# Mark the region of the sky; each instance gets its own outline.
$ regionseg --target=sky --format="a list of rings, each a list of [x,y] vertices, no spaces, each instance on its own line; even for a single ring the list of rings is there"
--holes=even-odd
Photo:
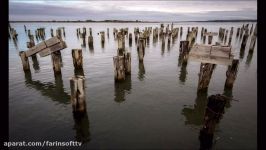
[[[9,21],[35,21],[70,20],[94,20],[98,21],[103,20],[129,20],[152,21],[195,21],[218,20],[233,20],[257,19],[257,0],[215,0],[209,1],[205,0],[165,1],[160,0],[154,1],[110,1],[112,0],[104,1],[78,0],[77,1],[71,0],[9,0]]]

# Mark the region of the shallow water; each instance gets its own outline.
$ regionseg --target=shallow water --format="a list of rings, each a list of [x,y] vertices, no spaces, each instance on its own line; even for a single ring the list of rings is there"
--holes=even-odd
[[[11,27],[16,28],[18,35],[18,41],[15,46],[13,40],[9,40],[9,131],[10,141],[58,141],[87,140],[81,148],[152,148],[199,149],[200,145],[198,137],[203,124],[203,119],[207,101],[207,96],[214,94],[223,93],[239,101],[230,101],[226,106],[225,112],[215,131],[214,139],[218,138],[215,145],[215,149],[257,149],[257,45],[252,55],[248,53],[251,36],[249,36],[245,52],[240,61],[237,77],[232,91],[224,91],[227,66],[217,65],[212,75],[207,95],[197,95],[198,75],[201,63],[189,61],[187,66],[178,65],[179,47],[180,40],[185,40],[188,27],[199,26],[199,32],[196,43],[202,43],[200,36],[201,26],[212,32],[218,32],[220,27],[226,28],[230,31],[231,25],[234,29],[232,42],[235,58],[239,58],[239,52],[241,41],[236,36],[236,30],[244,24],[243,22],[237,23],[230,22],[226,23],[219,22],[215,23],[208,22],[204,23],[188,22],[190,23],[175,23],[174,27],[183,27],[183,33],[168,48],[166,40],[165,50],[161,50],[161,41],[154,43],[151,37],[149,45],[145,49],[144,64],[139,64],[134,35],[131,48],[126,37],[126,49],[131,52],[131,59],[132,74],[123,83],[114,84],[113,58],[116,54],[117,44],[112,34],[113,28],[129,27],[129,33],[133,33],[134,26],[143,29],[147,27],[160,27],[158,23],[11,23]],[[31,74],[24,73],[18,51],[27,50],[26,45],[28,38],[23,25],[30,29],[32,34],[38,27],[46,27],[46,39],[50,38],[50,29],[54,28],[54,34],[57,27],[65,27],[65,40],[68,47],[61,51],[63,60],[62,77],[54,77],[50,56],[44,57],[38,57],[39,69],[34,69],[30,57]],[[81,48],[81,40],[76,37],[76,29],[84,26],[87,28],[91,27],[94,40],[94,50],[89,50],[88,46],[82,49],[83,57],[83,66],[85,77],[85,87],[87,110],[87,115],[81,120],[77,120],[73,117],[70,99],[70,85],[69,78],[75,75],[71,53],[72,49]],[[108,27],[110,31],[110,37],[105,36],[105,44],[103,48],[100,43],[100,35],[96,34],[101,31],[106,31]],[[248,27],[255,26],[255,22],[250,22]],[[217,42],[218,36],[213,37],[213,43]]]

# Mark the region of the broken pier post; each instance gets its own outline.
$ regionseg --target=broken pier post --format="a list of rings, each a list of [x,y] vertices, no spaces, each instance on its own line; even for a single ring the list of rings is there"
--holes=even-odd
[[[115,56],[113,57],[114,71],[114,75],[115,81],[120,81],[125,80],[125,68],[124,63],[125,65],[124,60],[124,56]]]
[[[83,76],[77,76],[70,78],[71,97],[71,102],[74,114],[75,113],[82,113],[86,112],[86,108],[85,95],[84,88],[85,90],[85,77]]]
[[[131,48],[132,44],[132,33],[129,33],[129,45]]]
[[[26,57],[26,52],[25,51],[21,51],[20,50],[19,55],[21,58],[22,63],[23,67],[23,70],[26,71],[30,71],[30,69],[28,57]]]
[[[60,51],[56,51],[52,53],[51,54],[52,61],[53,67],[53,68],[55,75],[57,74],[61,74],[61,52]]]
[[[205,63],[201,63],[200,68],[200,73],[198,74],[199,76],[198,87],[197,91],[199,92],[202,91],[207,91],[210,80],[214,69],[216,65],[215,64]]]
[[[143,38],[139,38],[139,41],[137,49],[138,53],[139,61],[142,62],[143,62],[143,59],[145,54],[145,50],[144,39]]]
[[[232,89],[233,85],[237,75],[239,60],[235,59],[234,59],[232,63],[232,65],[228,66],[228,69],[226,73],[226,77],[225,88]]]
[[[72,54],[73,64],[76,70],[77,69],[83,69],[83,62],[82,49],[72,49]]]
[[[224,112],[224,108],[226,104],[227,99],[222,95],[218,94],[214,95],[212,95],[208,97],[208,102],[207,107],[205,111],[204,120],[204,124],[201,130],[200,129],[200,134],[199,138],[200,142],[200,150],[210,150],[212,149],[214,132],[216,127],[216,125],[220,120]]]
[[[256,24],[253,34],[252,38],[251,39],[249,50],[249,52],[252,52],[254,49],[257,37],[257,24]],[[253,27],[253,26],[252,25],[252,27]]]

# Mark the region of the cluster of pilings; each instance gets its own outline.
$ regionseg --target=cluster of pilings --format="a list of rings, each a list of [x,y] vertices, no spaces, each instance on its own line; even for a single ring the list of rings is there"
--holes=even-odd
[[[114,71],[114,78],[116,82],[120,81],[124,81],[126,79],[126,75],[130,75],[131,73],[131,53],[126,51],[125,46],[125,37],[126,33],[122,28],[117,34],[118,47],[117,52],[117,56],[115,56],[113,57]]]
[[[35,30],[35,36],[38,41],[40,39],[45,40],[45,28],[37,28],[37,30]]]

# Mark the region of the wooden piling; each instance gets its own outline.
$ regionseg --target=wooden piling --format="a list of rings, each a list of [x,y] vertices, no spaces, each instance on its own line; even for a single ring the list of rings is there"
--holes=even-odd
[[[55,75],[57,74],[61,74],[61,52],[60,51],[56,51],[52,53],[51,54],[52,61],[53,67],[53,68]]]
[[[82,49],[72,49],[72,54],[73,64],[76,70],[77,69],[82,69],[83,67],[83,62]]]
[[[125,74],[131,74],[131,53],[129,52],[127,52],[124,57],[125,58],[124,63],[125,61]]]
[[[213,142],[214,132],[217,124],[221,118],[224,112],[224,108],[226,104],[226,100],[223,95],[217,94],[216,95],[212,95],[208,97],[208,102],[207,107],[205,111],[204,119],[204,123],[203,127],[200,131],[200,137],[199,135],[200,145],[200,150],[209,150],[213,149]]]
[[[256,24],[253,34],[252,38],[251,39],[249,50],[250,52],[254,50],[255,45],[257,37],[257,24]],[[253,26],[252,25],[252,27],[253,27]]]
[[[233,32],[233,27],[231,27],[229,38],[228,46],[229,45],[230,47],[231,44]]]
[[[94,36],[90,35],[88,37],[88,44],[90,49],[93,49],[93,37]]]
[[[137,49],[138,53],[139,61],[142,62],[143,62],[143,60],[145,53],[145,49],[144,40],[145,39],[141,38],[140,37]]]
[[[129,33],[129,45],[131,48],[132,44],[132,33]]]
[[[241,49],[245,49],[246,45],[246,43],[248,39],[249,33],[248,35],[248,30],[246,30],[242,40],[241,47]]]
[[[30,71],[30,69],[28,57],[26,57],[26,52],[25,51],[21,51],[20,50],[19,55],[21,58],[22,63],[23,67],[23,70],[26,71]]]
[[[73,110],[73,112],[78,113],[82,113],[86,112],[86,108],[85,95],[84,88],[85,90],[85,77],[83,76],[76,76],[71,78],[70,79],[71,96],[71,102]]]
[[[226,73],[226,78],[227,76],[225,84],[225,88],[231,89],[232,88],[237,75],[239,60],[235,59],[234,59],[232,63],[232,65],[228,66],[228,69]]]
[[[201,63],[200,68],[200,73],[198,74],[199,76],[198,87],[197,91],[198,89],[198,92],[203,91],[207,91],[210,80],[214,69],[216,65],[215,64],[205,63]]]
[[[51,37],[54,37],[53,30],[51,27]]]
[[[124,63],[125,65],[124,60],[124,56],[115,56],[113,57],[114,71],[114,77],[115,81],[118,81],[125,80],[125,68]]]
[[[208,44],[212,44],[213,35],[209,35],[208,38]]]

